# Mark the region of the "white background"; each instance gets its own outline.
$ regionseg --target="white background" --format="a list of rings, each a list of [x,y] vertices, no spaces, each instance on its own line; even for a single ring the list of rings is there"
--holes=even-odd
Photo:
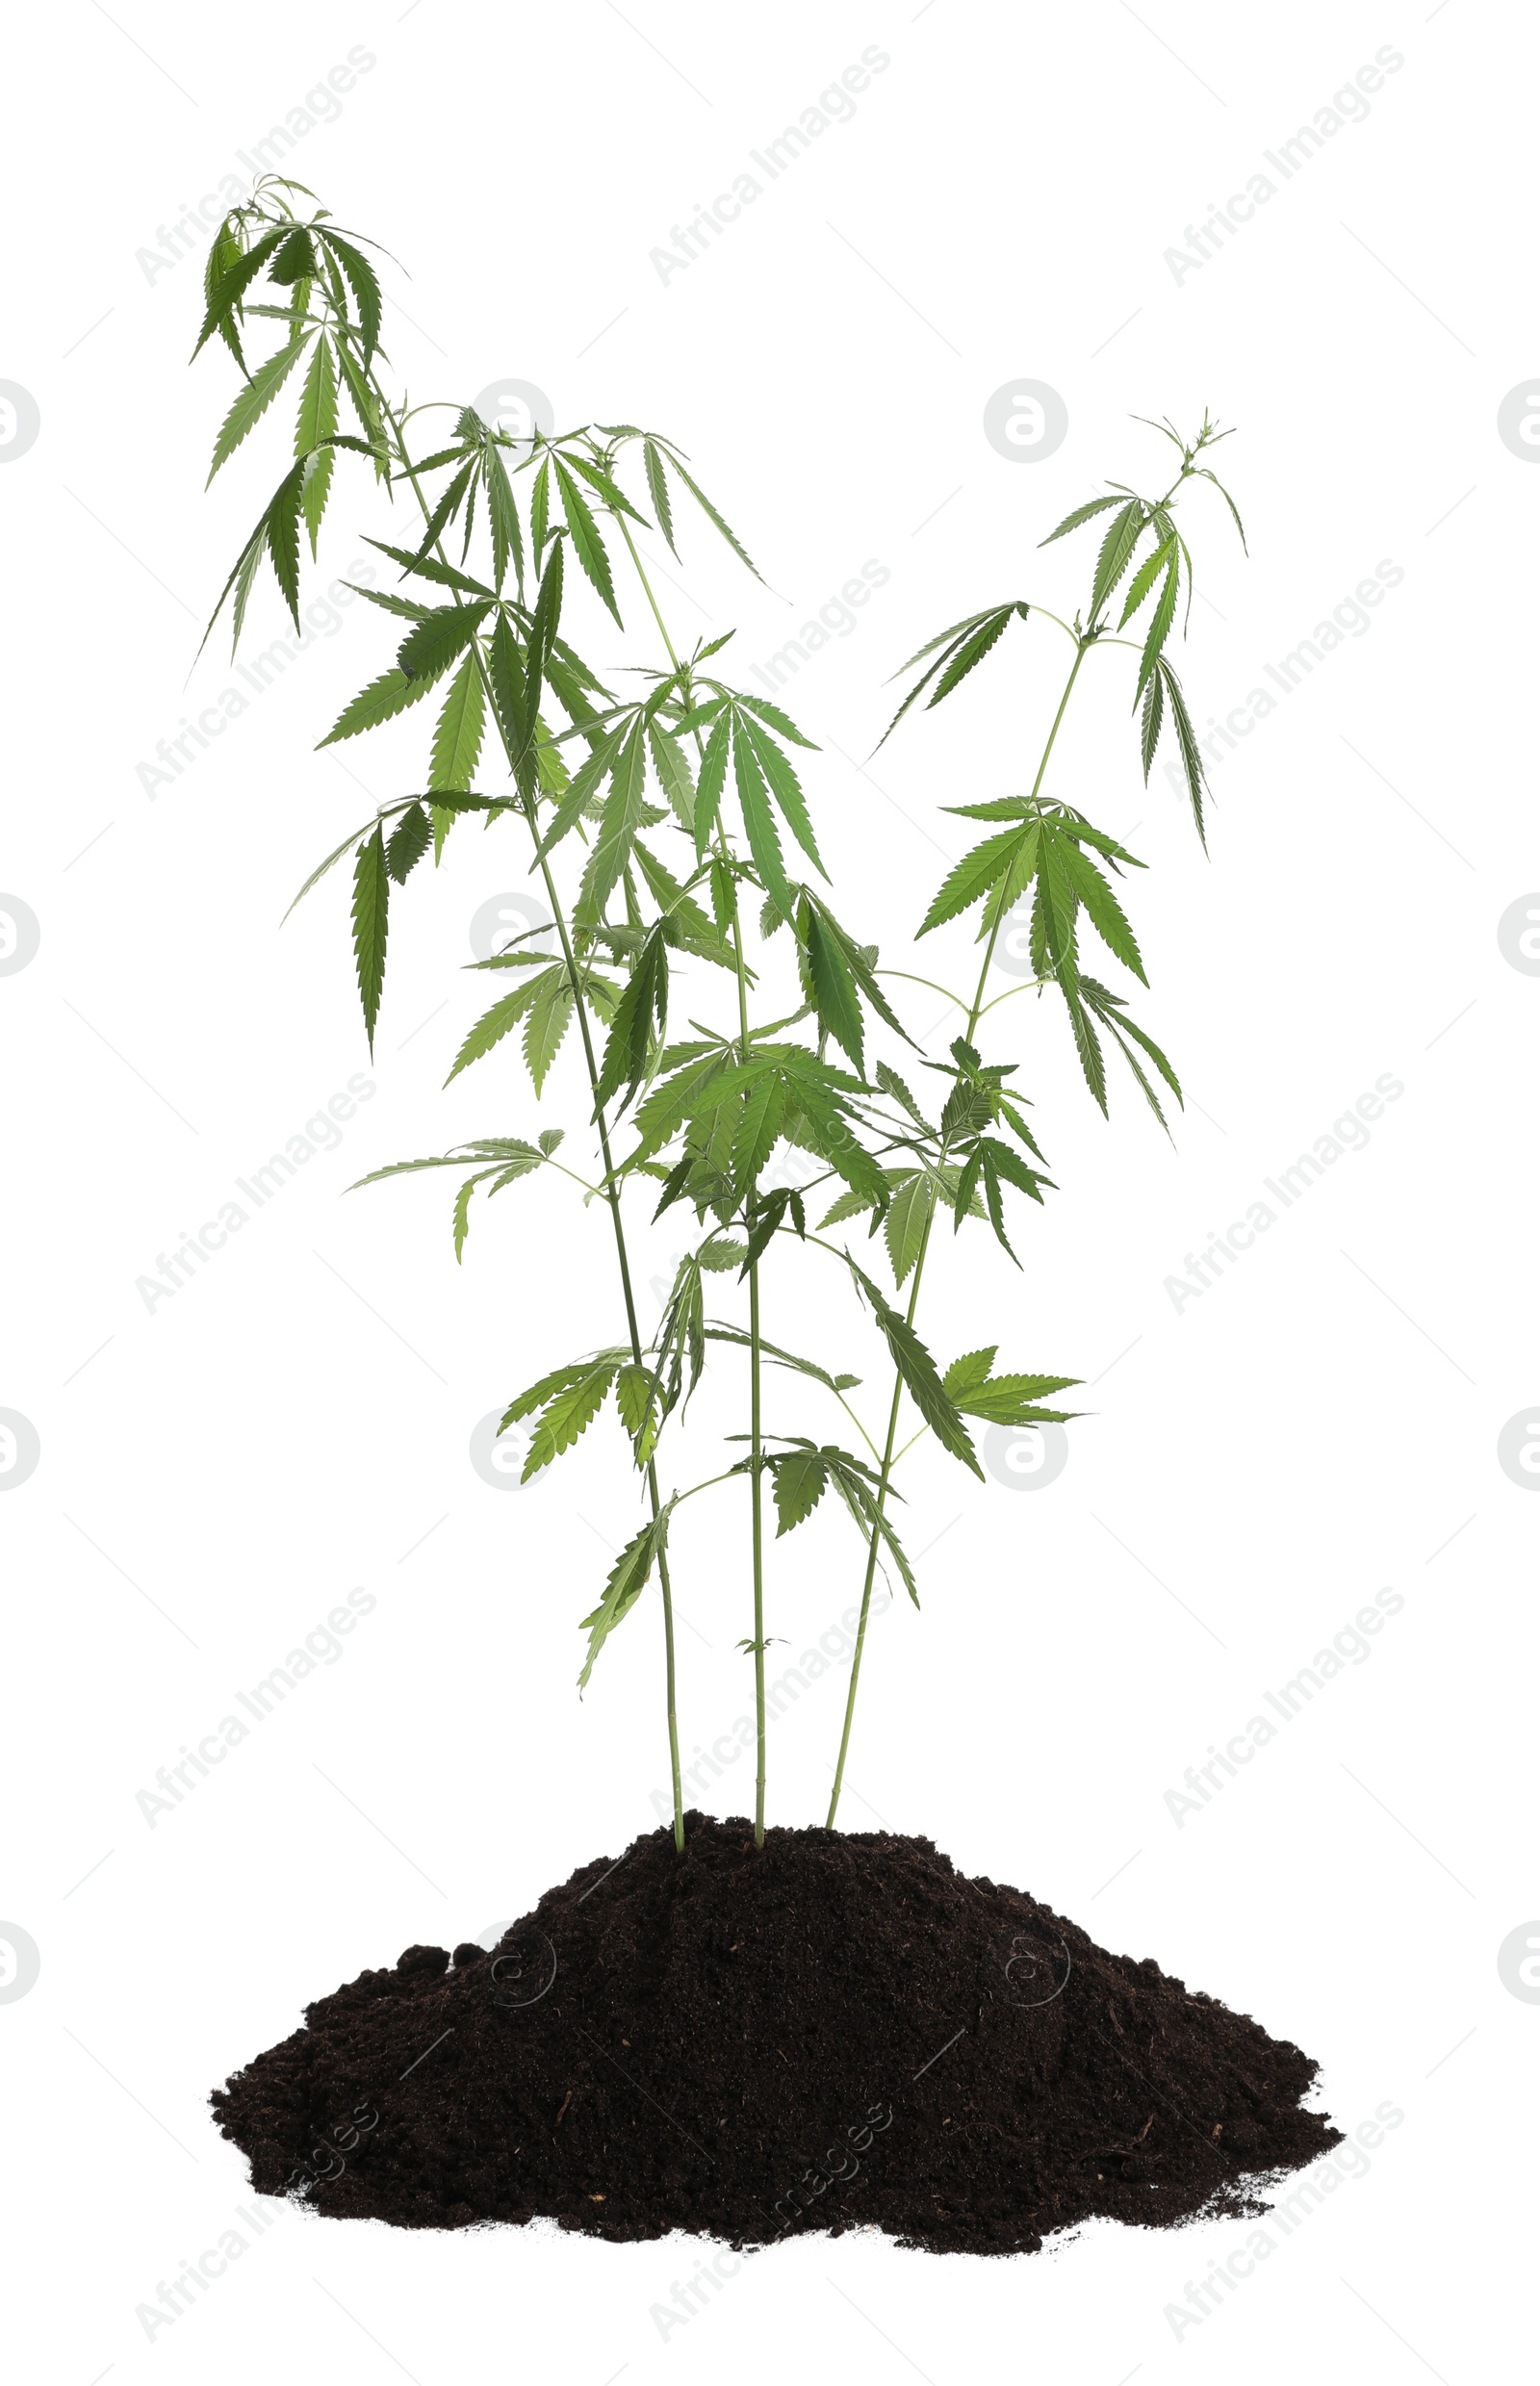
[[[1531,1101],[1539,984],[1502,957],[1499,916],[1535,886],[1530,563],[1540,474],[1499,441],[1498,405],[1537,363],[1529,223],[1534,28],[1467,5],[727,10],[325,5],[238,13],[70,0],[13,23],[5,377],[32,393],[40,432],[1,470],[9,795],[1,885],[37,914],[41,943],[3,981],[8,1250],[0,1392],[40,1436],[38,1471],[2,1501],[9,1658],[3,1913],[41,1950],[41,1975],[2,2012],[16,2374],[98,2379],[1503,2375],[1516,2319],[1521,2153],[1540,2014],[1502,1987],[1499,1943],[1540,1909],[1527,1812],[1535,1507],[1499,1467],[1500,1429],[1536,1394]],[[609,1426],[534,1491],[500,1494],[472,1470],[471,1427],[544,1368],[616,1325],[602,1224],[556,1178],[517,1187],[478,1222],[457,1270],[440,1179],[344,1200],[364,1169],[458,1137],[563,1123],[580,1139],[575,1053],[537,1110],[512,1058],[438,1090],[486,982],[459,976],[476,906],[528,883],[513,830],[457,834],[399,903],[372,1065],[350,988],[341,873],[278,934],[289,897],[372,802],[420,783],[426,713],[359,744],[312,750],[395,647],[359,605],[152,801],[138,771],[233,683],[222,632],[187,679],[203,623],[288,436],[289,399],[204,496],[206,456],[233,386],[218,345],[189,372],[201,262],[173,261],[165,229],[357,45],[374,62],[289,161],[344,220],[384,242],[388,345],[412,396],[464,399],[506,376],[536,383],[564,423],[616,418],[669,430],[761,562],[767,594],[697,517],[660,586],[682,635],[739,624],[738,653],[760,663],[869,558],[891,577],[788,694],[840,904],[896,966],[963,827],[936,807],[1020,788],[1043,737],[1062,667],[1056,631],[1017,626],[989,665],[861,769],[886,718],[885,679],[921,639],[1005,594],[1084,602],[1088,540],[1036,552],[1044,530],[1108,476],[1163,485],[1167,452],[1132,416],[1215,409],[1252,547],[1246,561],[1218,500],[1188,508],[1207,602],[1180,659],[1201,725],[1304,638],[1383,558],[1402,582],[1215,772],[1208,862],[1158,765],[1146,791],[1116,664],[1076,695],[1048,790],[1074,799],[1149,861],[1130,895],[1153,990],[1137,1002],[1191,1093],[1173,1149],[1124,1077],[1104,1124],[1079,1084],[1062,1015],[1025,1000],[999,1013],[1063,1191],[1021,1223],[1017,1277],[981,1235],[948,1245],[920,1316],[940,1355],[998,1339],[1003,1362],[1099,1378],[1064,1475],[1035,1493],[974,1484],[922,1449],[901,1475],[924,1613],[874,1626],[843,1820],[919,1833],[1146,1955],[1322,2061],[1325,2106],[1350,2130],[1387,2099],[1405,2115],[1366,2175],[1344,2185],[1219,2310],[1177,2338],[1165,2309],[1245,2235],[1093,2229],[1030,2262],[937,2261],[873,2239],[788,2245],[662,2342],[652,2309],[701,2249],[544,2235],[398,2238],[274,2207],[278,2221],[152,2346],[135,2310],[248,2200],[208,2088],[294,2026],[306,1999],[420,1938],[452,1943],[653,1824],[665,1779],[655,1603],[606,1652],[588,1697],[577,1626],[634,1502]],[[731,1495],[695,1506],[677,1535],[685,1752],[750,1700],[744,1538]],[[1384,1584],[1405,1603],[1365,1661],[1179,1829],[1165,1799]],[[363,1583],[377,1602],[343,1655],[151,1830],[135,1800]],[[151,1314],[135,1289],[234,1186],[366,1070],[376,1091],[202,1273]],[[1180,1312],[1165,1287],[1387,1072],[1404,1094],[1235,1268]],[[874,44],[889,64],[710,252],[664,281],[649,259]],[[859,1551],[823,1512],[770,1559],[770,1625],[794,1657],[856,1595]],[[879,1391],[868,1329],[841,1284],[777,1267],[766,1325]],[[772,1819],[821,1817],[843,1677],[823,1679],[772,1733]],[[1014,374],[1065,397],[1069,436],[1052,458],[1011,461],[982,430],[985,402]],[[1373,99],[1286,184],[1263,154],[1387,46],[1403,61]],[[1163,252],[1264,170],[1279,186],[1224,251],[1177,279]],[[392,533],[350,472],[332,505],[316,591]],[[718,1370],[678,1465],[707,1473],[739,1379]],[[605,669],[656,653],[639,606],[629,646],[580,599],[583,642]],[[673,1220],[634,1227],[644,1281],[679,1247]],[[912,965],[970,975],[965,928]],[[251,625],[258,651],[281,629],[270,579]],[[699,1801],[740,1812],[749,1762]]]

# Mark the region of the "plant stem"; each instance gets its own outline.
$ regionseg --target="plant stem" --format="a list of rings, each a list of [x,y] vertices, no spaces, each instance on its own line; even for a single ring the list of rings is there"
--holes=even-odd
[[[881,1537],[880,1523],[874,1523],[869,1546],[860,1618],[838,1757],[825,1828],[833,1828],[842,1787]],[[1029,800],[1037,800],[1053,748],[1090,641],[1080,642],[1040,758]],[[882,1518],[892,1469],[903,1385],[897,1372],[876,1497],[876,1517]],[[1004,914],[1000,915],[990,930],[963,1040],[971,1043],[983,1012],[988,975]],[[934,1207],[927,1220],[915,1263],[907,1317],[908,1324],[913,1324],[935,1215]],[[943,1141],[937,1165],[944,1163],[947,1143]]]
[[[572,988],[591,1091],[597,1093],[600,1075],[587,1002],[577,964],[568,924],[547,857],[538,853],[541,841],[533,798],[524,810],[535,846],[539,869]],[[671,1577],[666,1552],[659,1551],[657,1560],[664,1627],[666,1711],[673,1801],[673,1829],[677,1853],[682,1854],[684,1845],[682,1789],[677,1713],[677,1680]],[[628,1250],[606,1121],[603,1107],[595,1100],[594,1116],[603,1162],[603,1192],[611,1218],[629,1335],[634,1363],[641,1368],[643,1361]],[[369,380],[395,437],[397,449],[426,520],[431,515],[408,453],[401,423],[372,372]],[[479,641],[473,642],[486,707],[502,734],[502,725],[492,696]],[[654,1463],[650,1459],[644,1472],[654,1523],[657,1523],[661,1508]],[[446,561],[441,539],[434,543],[441,561]],[[503,737],[510,771],[514,763]],[[462,602],[459,591],[452,592],[456,605]]]
[[[757,1257],[749,1267],[752,1551],[757,1739],[755,1840],[757,1848],[763,1846],[766,1781],[766,1712],[763,1582],[763,1471],[761,1463],[761,1342],[758,1264]],[[736,878],[732,879],[732,935],[736,975],[741,1060],[747,1065],[752,1051],[747,1004],[747,978]],[[684,695],[688,703],[689,674],[681,665],[624,515],[615,515],[674,670],[683,670]],[[720,819],[717,825],[717,848],[725,866],[731,859]],[[745,1223],[752,1238],[755,1221],[752,1189],[746,1198]],[[702,745],[697,731],[697,755]]]
[[[755,1837],[757,1846],[763,1846],[766,1772],[766,1721],[762,1511],[763,1471],[761,1462],[761,1368],[758,1261],[756,1257],[749,1269],[752,1474],[751,1477],[755,1677],[756,1682],[757,1759]],[[736,886],[733,883],[732,928],[737,979],[742,1060],[748,1064],[750,1048],[742,937]],[[756,1223],[752,1191],[746,1202],[746,1224],[751,1237]]]

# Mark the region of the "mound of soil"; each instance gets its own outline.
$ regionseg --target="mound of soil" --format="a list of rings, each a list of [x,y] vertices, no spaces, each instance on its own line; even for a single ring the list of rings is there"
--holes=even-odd
[[[912,2246],[980,2253],[1022,2252],[1092,2215],[1160,2228],[1207,2211],[1256,2212],[1258,2185],[1321,2157],[1342,2134],[1302,2104],[1318,2066],[1295,2046],[1144,1961],[1116,1956],[1017,1888],[962,1876],[923,1838],[772,1829],[757,1853],[749,1824],[690,1814],[682,1860],[665,1830],[640,1837],[618,1862],[601,1858],[553,1889],[495,1948],[415,1946],[308,2008],[305,2027],[243,2068],[212,2099],[222,2132],[247,2155],[256,2191],[295,2195],[322,2213],[437,2229],[551,2218],[566,2228],[621,2241],[691,2230],[737,2245],[768,2244],[788,2231],[873,2226]]]

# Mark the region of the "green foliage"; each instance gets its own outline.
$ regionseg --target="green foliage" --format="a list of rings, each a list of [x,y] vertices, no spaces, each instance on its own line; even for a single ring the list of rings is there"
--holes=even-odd
[[[490,1059],[510,1102],[574,1084],[592,1133],[593,1156],[569,1167],[560,1129],[487,1137],[373,1169],[359,1182],[449,1169],[452,1254],[463,1261],[475,1200],[542,1174],[576,1187],[616,1255],[612,1342],[548,1371],[507,1405],[502,1429],[528,1423],[527,1480],[593,1435],[607,1440],[645,1506],[582,1623],[584,1689],[603,1647],[655,1577],[661,1596],[677,1837],[682,1812],[674,1693],[670,1525],[681,1504],[709,1492],[745,1501],[760,1756],[756,1816],[762,1834],[766,1546],[843,1511],[865,1551],[862,1630],[876,1567],[890,1565],[917,1603],[916,1578],[890,1521],[901,1445],[924,1433],[979,1477],[972,1428],[1066,1421],[1052,1401],[1074,1377],[996,1370],[992,1345],[938,1366],[915,1321],[938,1219],[984,1228],[1018,1267],[1045,1265],[1035,1223],[1053,1186],[1021,1087],[1031,1012],[993,1015],[1010,993],[1035,990],[1062,1009],[1089,1092],[1105,1113],[1110,1041],[1162,1124],[1178,1078],[1117,988],[1088,972],[1084,945],[1144,989],[1146,958],[1124,903],[1138,859],[1043,783],[1081,669],[1129,684],[1145,780],[1164,733],[1174,738],[1198,835],[1207,834],[1203,759],[1170,652],[1194,570],[1178,507],[1202,480],[1241,518],[1205,459],[1223,432],[1154,427],[1181,452],[1179,475],[1157,497],[1114,484],[1064,518],[1043,549],[1096,526],[1087,603],[1066,621],[1034,596],[991,603],[929,639],[895,676],[914,675],[885,735],[984,682],[1008,707],[1009,751],[1036,742],[1017,717],[1042,701],[1030,641],[1068,637],[1074,660],[1027,794],[979,792],[947,808],[987,832],[947,872],[917,925],[922,937],[971,925],[981,950],[977,987],[942,1056],[921,1050],[894,1004],[905,980],[837,910],[815,822],[822,757],[782,706],[734,683],[724,632],[683,651],[669,640],[649,563],[706,522],[752,573],[748,552],[672,439],[633,423],[591,424],[516,444],[462,404],[411,408],[385,381],[384,299],[369,249],[296,185],[267,176],[219,227],[209,255],[197,353],[217,337],[241,372],[209,475],[258,438],[285,383],[299,390],[292,453],[222,591],[239,640],[268,560],[293,620],[340,479],[379,498],[378,551],[399,577],[362,595],[393,623],[396,656],[352,697],[321,743],[424,731],[419,763],[309,875],[302,897],[350,853],[352,960],[371,1050],[382,1002],[392,899],[465,813],[514,836],[552,922],[474,966],[498,976],[491,1004],[464,1027],[446,1082]],[[785,1347],[765,1329],[792,1271],[826,1271],[832,1327],[876,1337],[878,1420],[861,1421],[858,1374]],[[675,1489],[707,1362],[750,1422],[722,1471]],[[660,1308],[641,1318],[632,1244],[639,1197],[684,1241]],[[766,1423],[769,1395],[839,1411],[868,1453]],[[988,996],[990,962],[1008,919],[1024,925],[1036,985]],[[629,615],[647,627],[609,687],[581,651],[596,629],[609,645]],[[538,1208],[519,1243],[543,1271],[566,1270]],[[891,1296],[834,1231],[844,1226],[892,1278]],[[248,363],[253,331],[270,322],[278,344]],[[1000,659],[1031,660],[1024,698]],[[438,690],[420,725],[404,716]]]

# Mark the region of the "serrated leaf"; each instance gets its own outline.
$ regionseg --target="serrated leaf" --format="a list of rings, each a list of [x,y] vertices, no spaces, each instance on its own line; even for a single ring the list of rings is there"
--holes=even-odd
[[[358,310],[359,325],[363,336],[364,361],[367,367],[378,344],[382,314],[382,303],[378,281],[369,261],[358,249],[328,225],[317,225],[316,230],[338,259],[352,290]]]
[[[602,1407],[619,1367],[616,1353],[605,1353],[590,1365],[577,1380],[556,1391],[536,1422],[521,1478],[524,1482],[576,1444]]]
[[[458,1265],[462,1260],[464,1244],[469,1233],[469,1212],[471,1199],[477,1183],[481,1181],[481,1175],[492,1171],[484,1171],[468,1178],[459,1188],[453,1208],[452,1226],[455,1258]]]
[[[500,1423],[500,1432],[506,1431],[512,1424],[520,1422],[543,1406],[557,1393],[581,1381],[598,1362],[606,1361],[613,1367],[619,1365],[628,1353],[612,1349],[591,1354],[549,1372],[513,1399],[503,1413]]]
[[[808,910],[805,943],[808,978],[821,1027],[832,1035],[848,1055],[859,1072],[863,1068],[863,1022],[855,984],[846,957],[816,913]]]
[[[761,1337],[757,1346],[762,1357],[769,1362],[802,1373],[824,1384],[829,1389],[839,1392],[858,1387],[860,1379],[853,1374],[834,1374],[816,1363],[792,1353]],[[715,1322],[704,1328],[706,1339],[719,1341],[746,1348],[754,1347],[752,1337],[740,1329]]]
[[[646,774],[646,754],[640,718],[633,721],[614,760],[610,789],[579,893],[578,911],[585,922],[601,919],[610,895],[628,864],[635,835],[643,821]]]
[[[1156,750],[1163,719],[1164,698],[1164,682],[1158,670],[1151,675],[1145,689],[1141,730],[1141,752],[1144,783],[1147,786],[1149,773]]]
[[[530,496],[530,517],[531,534],[537,572],[540,567],[540,558],[548,538],[549,515],[550,455],[542,460],[535,476]]]
[[[649,1370],[635,1361],[629,1361],[617,1371],[614,1386],[617,1405],[622,1421],[634,1442],[646,1426],[656,1394],[655,1380]]]
[[[302,391],[296,423],[295,450],[296,458],[304,456],[333,435],[337,428],[337,383],[330,341],[324,335],[317,340]]]
[[[327,446],[317,450],[306,459],[300,493],[300,508],[309,536],[313,561],[317,559],[319,549],[319,532],[324,514],[334,475],[335,447]]]
[[[308,459],[295,464],[270,500],[267,517],[267,543],[277,578],[298,636],[304,634],[298,609],[299,577],[299,521],[305,477],[310,468]]]
[[[1098,498],[1075,509],[1058,525],[1039,546],[1045,546],[1054,542],[1109,508],[1121,502],[1118,493]]]
[[[579,563],[619,627],[623,627],[616,601],[607,555],[592,513],[570,470],[559,456],[552,457],[567,525]]]
[[[864,1213],[875,1206],[872,1196],[867,1193],[847,1188],[818,1221],[820,1230],[832,1224],[842,1222],[851,1218]]]
[[[667,955],[660,929],[650,932],[633,962],[629,981],[613,1012],[602,1068],[593,1089],[595,1117],[623,1087],[631,1094],[647,1070],[654,1013],[660,1036],[666,1028],[667,989]]]
[[[1131,1039],[1150,1059],[1179,1103],[1186,1107],[1181,1086],[1169,1061],[1153,1039],[1128,1016],[1123,1000],[1092,979],[1082,980],[1082,991],[1088,1007],[1113,1036],[1162,1125],[1167,1125],[1161,1105],[1127,1039]]]
[[[276,397],[308,344],[308,334],[293,342],[267,360],[241,388],[232,402],[217,439],[206,487]]]
[[[688,833],[694,834],[696,789],[686,757],[674,737],[654,719],[648,722],[649,746],[658,782],[680,826]]]
[[[923,936],[982,899],[1009,869],[1014,859],[1019,858],[1029,839],[1035,841],[1038,834],[1036,826],[1005,830],[976,846],[952,868],[935,897],[917,935]]]
[[[1115,517],[1106,533],[1098,556],[1091,594],[1091,614],[1093,619],[1117,583],[1132,555],[1144,521],[1143,507],[1139,500],[1130,500]]]
[[[489,602],[493,593],[480,582],[439,557],[401,549],[388,543],[366,536],[366,542],[399,565],[404,575],[414,575]]]
[[[448,689],[434,732],[429,777],[430,792],[468,792],[479,757],[485,723],[484,694],[475,653],[468,654]]]
[[[965,640],[952,659],[948,662],[927,703],[927,709],[935,708],[984,658],[1001,637],[1015,607],[1009,605],[988,619]]]
[[[563,968],[532,982],[536,990],[525,1029],[523,1047],[537,1099],[570,1024],[575,1000]]]
[[[1016,1374],[996,1377],[956,1395],[961,1411],[990,1423],[1017,1426],[1045,1422],[1066,1423],[1068,1413],[1044,1407],[1040,1404],[1047,1396],[1076,1384],[1080,1379],[1044,1375]]]
[[[355,864],[351,915],[355,964],[371,1054],[382,989],[388,929],[389,879],[382,830],[378,828],[359,848]]]
[[[607,1579],[602,1603],[581,1622],[590,1636],[586,1657],[578,1680],[579,1691],[585,1687],[605,1639],[636,1603],[654,1566],[665,1549],[669,1517],[674,1502],[670,1501],[653,1523],[643,1527],[624,1549]]]
[[[775,1458],[773,1473],[774,1497],[778,1519],[777,1539],[794,1528],[813,1512],[828,1486],[829,1469],[820,1451],[793,1450]]]
[[[1077,970],[1068,960],[1061,962],[1058,970],[1058,984],[1065,1000],[1076,1050],[1088,1087],[1103,1115],[1107,1116],[1107,1102],[1104,1060],[1092,1018],[1082,998]]]
[[[1156,546],[1130,581],[1118,626],[1119,630],[1126,625],[1149,593],[1161,572],[1175,561],[1177,551],[1174,533]]]
[[[372,682],[351,701],[318,748],[353,736],[398,714],[426,694],[433,682],[426,677],[409,680],[399,670],[393,668]]]
[[[672,552],[677,555],[673,530],[672,510],[661,458],[654,440],[646,439],[643,444],[645,473],[650,496],[658,525]]]
[[[1100,936],[1112,952],[1145,984],[1146,977],[1136,937],[1110,883],[1096,865],[1067,836],[1054,841],[1054,853]]]
[[[1229,493],[1209,468],[1198,467],[1197,475],[1209,479],[1224,499],[1242,541],[1244,552],[1249,553],[1243,524],[1235,503]]]
[[[878,1061],[875,1072],[878,1084],[902,1105],[915,1123],[926,1133],[933,1132],[906,1084],[885,1061]]]
[[[429,819],[420,803],[414,802],[401,815],[388,842],[386,851],[389,875],[398,885],[404,883],[411,870],[426,850],[432,834]]]
[[[919,1170],[894,1191],[884,1223],[884,1233],[896,1282],[901,1287],[917,1261],[924,1246],[935,1208],[936,1186],[928,1171]]]
[[[216,328],[225,331],[238,362],[242,361],[239,344],[232,328],[244,292],[287,236],[287,227],[280,226],[256,241],[246,254],[228,264],[210,289],[206,281],[207,310],[192,355],[194,359]],[[211,269],[215,255],[223,253],[223,243],[217,243],[211,257]]]
[[[1176,674],[1163,654],[1155,666],[1164,681],[1169,703],[1194,821],[1200,839],[1206,850],[1206,835],[1204,816],[1205,769],[1202,756]]]
[[[944,1389],[955,1401],[983,1384],[988,1376],[997,1354],[998,1346],[991,1346],[961,1355],[949,1365],[942,1379]]]
[[[543,861],[586,813],[597,790],[611,771],[633,724],[623,720],[619,727],[602,738],[565,788],[536,851],[536,860]]]
[[[1152,680],[1157,661],[1172,626],[1179,585],[1178,556],[1172,552],[1168,567],[1166,580],[1152,614],[1142,655],[1136,697]]]
[[[750,711],[773,728],[782,738],[810,751],[818,751],[814,742],[806,736],[783,710],[757,695],[737,691],[732,701],[738,708]]]
[[[484,602],[464,605],[458,604],[435,608],[407,633],[398,654],[398,667],[407,678],[435,680],[468,648],[492,607]]]
[[[732,739],[734,778],[749,846],[764,888],[789,921],[792,915],[792,899],[785,875],[782,848],[764,781],[752,741],[740,720],[734,722]]]
[[[695,481],[677,455],[669,450],[668,461],[710,520],[756,578],[762,579],[747,552],[716,507]]]
[[[489,442],[484,449],[484,473],[494,550],[494,577],[497,587],[501,590],[510,554],[514,562],[517,586],[522,590],[525,573],[523,534],[515,497],[499,446]]]
[[[768,785],[798,843],[827,881],[828,873],[821,859],[803,792],[792,763],[766,731],[737,708],[734,726],[734,739],[746,732]]]
[[[785,1101],[784,1082],[773,1075],[753,1086],[747,1092],[733,1137],[732,1166],[734,1194],[739,1201],[754,1188],[780,1135]]]
[[[899,1373],[918,1411],[943,1447],[983,1480],[982,1471],[969,1437],[953,1402],[944,1391],[929,1350],[907,1321],[888,1304],[874,1282],[846,1252],[847,1264],[868,1299]]]
[[[445,1083],[449,1084],[466,1067],[488,1052],[528,1013],[547,982],[565,983],[564,964],[550,968],[544,977],[526,979],[511,993],[495,1004],[474,1024],[465,1038]]]
[[[713,724],[700,763],[695,806],[694,828],[698,859],[704,858],[717,816],[726,777],[730,750],[731,715],[725,710]],[[716,873],[713,865],[713,899],[716,891]],[[718,907],[718,926],[725,926]],[[731,904],[727,915],[731,920]]]

